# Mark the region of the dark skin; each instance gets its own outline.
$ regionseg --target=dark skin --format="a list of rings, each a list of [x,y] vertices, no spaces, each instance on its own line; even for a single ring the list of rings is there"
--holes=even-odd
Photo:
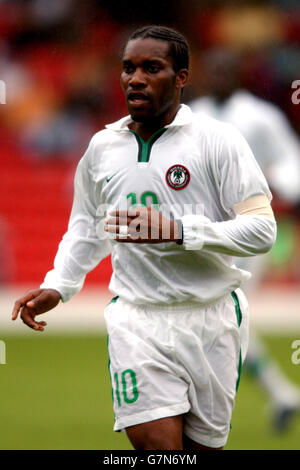
[[[132,120],[129,127],[138,133],[146,142],[154,132],[171,123],[174,119],[179,108],[181,93],[188,79],[188,72],[185,68],[175,72],[173,60],[169,53],[169,46],[167,42],[150,38],[144,39],[139,38],[128,42],[125,49],[123,59],[123,71],[121,75],[121,83]],[[177,223],[167,219],[153,208],[139,208],[134,216],[126,211],[115,211],[107,216],[105,230],[115,234],[115,239],[121,243],[149,243],[174,242],[178,241],[179,236]],[[138,450],[213,450],[193,441],[183,434],[184,415],[178,415],[127,427],[126,432],[134,448]],[[37,331],[44,331],[47,322],[37,322],[35,317],[54,308],[61,299],[60,295],[55,289],[36,289],[28,293],[16,301],[12,316],[13,321],[20,315],[23,322],[29,327]],[[131,231],[131,223],[135,224],[135,218],[139,216],[138,231],[138,237],[133,240],[129,236],[120,238],[118,234],[120,225],[127,225]],[[166,237],[163,229],[166,225],[169,229]],[[151,232],[155,232],[155,237],[151,238]]]
[[[188,75],[188,70],[184,69],[175,72],[173,60],[169,53],[169,44],[165,41],[161,41],[150,38],[143,39],[139,38],[128,42],[122,59],[123,69],[121,76],[121,85],[123,89],[127,103],[128,110],[132,118],[132,122],[129,127],[139,133],[146,142],[153,133],[173,121],[180,106],[180,99],[182,90],[187,83]]]

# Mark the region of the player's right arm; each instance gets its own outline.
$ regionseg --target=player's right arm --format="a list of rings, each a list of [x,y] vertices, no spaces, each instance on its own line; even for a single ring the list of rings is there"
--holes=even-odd
[[[60,293],[53,289],[36,289],[29,292],[15,302],[12,314],[12,320],[16,320],[20,312],[20,316],[23,322],[29,327],[35,330],[39,331],[43,331],[47,323],[43,321],[39,322],[35,320],[36,315],[44,313],[52,309],[60,302],[61,298]]]
[[[97,227],[104,216],[97,213],[98,203],[95,199],[101,188],[97,187],[91,169],[95,160],[95,150],[94,139],[92,139],[86,152],[80,161],[77,168],[74,181],[74,199],[67,232],[60,243],[54,262],[54,269],[48,272],[40,288],[29,292],[16,302],[13,312],[13,319],[17,318],[19,312],[21,309],[21,318],[27,325],[35,329],[41,329],[45,326],[44,322],[34,322],[35,315],[48,311],[56,306],[61,299],[65,303],[82,288],[87,273],[91,271],[102,259],[109,255],[111,248],[109,240],[98,236]]]

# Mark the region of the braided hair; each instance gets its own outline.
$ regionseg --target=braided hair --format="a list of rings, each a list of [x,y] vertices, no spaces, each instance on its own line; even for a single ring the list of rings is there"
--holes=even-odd
[[[184,36],[175,30],[168,27],[155,25],[151,25],[149,26],[144,26],[138,29],[132,33],[127,42],[139,38],[145,39],[147,38],[151,38],[162,41],[165,41],[169,43],[169,53],[173,60],[174,71],[177,72],[181,69],[189,69],[189,46]]]

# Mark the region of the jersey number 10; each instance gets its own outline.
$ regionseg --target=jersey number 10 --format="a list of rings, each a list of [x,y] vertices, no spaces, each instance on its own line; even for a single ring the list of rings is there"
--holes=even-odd
[[[147,192],[142,193],[140,199],[140,203],[138,203],[137,198],[137,194],[132,192],[127,195],[127,199],[131,199],[131,203],[130,207],[133,208],[137,206],[137,205],[148,206],[154,207],[154,209],[159,210],[159,206],[158,199],[156,194],[150,191],[145,191]]]

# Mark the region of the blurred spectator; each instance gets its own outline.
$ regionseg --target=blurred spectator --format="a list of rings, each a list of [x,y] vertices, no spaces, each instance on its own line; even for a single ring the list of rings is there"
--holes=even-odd
[[[298,138],[280,109],[245,90],[241,88],[240,80],[241,62],[240,56],[235,51],[226,49],[215,49],[206,53],[204,62],[206,82],[209,89],[209,94],[196,99],[189,104],[195,113],[203,113],[216,119],[230,123],[240,130],[248,142],[270,185],[280,199],[284,200],[291,204],[297,204],[300,200],[300,143]],[[290,420],[300,408],[300,391],[287,379],[274,361],[266,357],[263,344],[252,328],[250,336],[249,348],[245,363],[245,368],[251,371],[254,377],[267,393],[273,408],[273,424],[276,430],[283,431],[289,426]],[[258,288],[268,267],[267,256],[263,255],[251,258],[240,258],[235,261],[240,268],[252,272],[252,277],[249,283],[243,288],[250,294],[257,293]]]
[[[291,127],[285,116],[278,107],[255,96],[241,87],[240,78],[241,61],[238,53],[227,49],[217,49],[206,54],[205,59],[206,82],[210,90],[210,94],[194,100],[190,105],[195,112],[201,112],[223,121],[229,122],[239,129],[248,142],[272,189],[276,191],[278,196],[294,204],[300,202],[300,142],[298,137]]]
[[[51,0],[51,3],[47,0],[33,0],[30,4],[29,10],[31,14],[32,21],[40,26],[53,24],[60,23],[65,19],[70,17],[72,13],[74,6],[74,0]]]

